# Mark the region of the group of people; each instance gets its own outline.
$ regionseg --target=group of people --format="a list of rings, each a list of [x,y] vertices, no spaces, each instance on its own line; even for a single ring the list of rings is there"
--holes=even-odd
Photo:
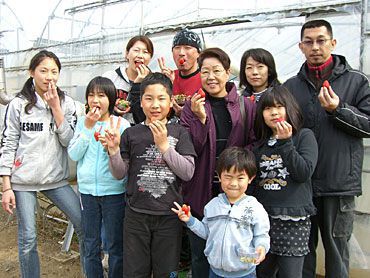
[[[366,76],[350,67],[343,56],[332,54],[336,44],[330,24],[324,20],[311,20],[302,25],[299,47],[306,59],[297,75],[280,85],[273,56],[265,48],[249,49],[243,54],[240,65],[239,86],[229,81],[231,60],[221,48],[203,48],[198,34],[186,29],[179,31],[173,39],[172,52],[177,69],[170,69],[163,58],[157,59],[161,72],[152,73],[148,66],[154,52],[153,44],[147,36],[135,36],[126,45],[126,62],[117,69],[91,79],[86,90],[86,115],[77,119],[73,100],[56,86],[62,65],[56,55],[46,50],[34,55],[29,67],[30,77],[19,94],[9,104],[6,111],[1,147],[0,174],[3,179],[2,207],[9,213],[17,210],[20,271],[23,277],[40,277],[37,247],[35,217],[37,192],[41,192],[60,208],[72,222],[80,241],[81,263],[85,277],[103,277],[101,258],[101,231],[104,226],[106,249],[109,255],[109,277],[177,277],[183,238],[188,237],[190,244],[192,277],[315,277],[318,234],[320,230],[325,251],[326,277],[349,277],[349,254],[348,245],[353,225],[354,197],[361,195],[361,175],[363,156],[362,139],[370,136],[370,87]],[[77,164],[78,197],[68,184],[68,154]],[[254,258],[251,262],[244,250],[254,249]]]

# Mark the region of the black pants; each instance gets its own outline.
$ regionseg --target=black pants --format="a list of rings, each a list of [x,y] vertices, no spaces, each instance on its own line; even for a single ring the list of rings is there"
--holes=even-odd
[[[152,215],[135,212],[127,206],[125,211],[124,228],[124,278],[145,278],[152,277],[156,278],[169,277],[177,277],[177,268],[179,260],[181,241],[181,236],[182,224],[177,215]]]
[[[209,264],[204,252],[206,244],[206,241],[195,234],[189,229],[188,232],[191,250],[191,257],[192,263],[191,267],[192,271],[192,277],[195,278],[204,278],[209,276]]]
[[[304,256],[281,256],[269,253],[267,253],[265,260],[261,264],[257,266],[257,278],[270,278],[275,277],[278,273],[278,277],[289,278],[302,278],[302,271],[304,260]]]
[[[316,277],[316,249],[318,242],[318,230],[319,228],[325,252],[325,278],[349,278],[349,250],[348,243],[353,229],[354,211],[355,204],[354,201],[354,196],[331,196],[329,197],[314,197],[314,203],[317,209],[317,215],[311,217],[311,231],[309,243],[310,253],[306,256],[304,264],[303,273],[303,278],[312,278]]]

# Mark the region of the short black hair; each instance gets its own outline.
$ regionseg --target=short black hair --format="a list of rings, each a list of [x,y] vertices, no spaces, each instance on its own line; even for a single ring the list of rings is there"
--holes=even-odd
[[[87,86],[85,95],[86,101],[87,103],[88,101],[88,94],[91,92],[95,92],[99,91],[104,92],[107,96],[109,100],[109,105],[108,110],[110,114],[113,114],[114,108],[116,101],[117,97],[116,90],[114,83],[108,78],[100,76],[97,76],[90,81]]]
[[[226,171],[230,171],[231,168],[233,168],[239,172],[245,171],[248,175],[249,179],[255,176],[257,171],[256,163],[254,155],[250,150],[244,149],[240,147],[229,147],[224,150],[220,155],[218,159],[216,170],[219,177],[221,177],[222,172]]]
[[[257,105],[257,108],[255,122],[255,131],[257,140],[261,140],[261,143],[266,140],[269,139],[272,134],[271,128],[267,126],[264,120],[263,116],[263,112],[266,107],[273,107],[277,105],[275,104],[280,104],[285,107],[286,113],[286,121],[292,126],[292,130],[293,134],[294,134],[300,130],[303,124],[303,116],[300,108],[296,100],[287,88],[281,85],[270,88],[266,91],[261,97]]]
[[[327,30],[332,40],[333,36],[333,33],[331,24],[327,21],[322,19],[317,19],[319,20],[312,20],[305,23],[304,24],[301,29],[301,41],[303,38],[305,29],[316,28],[324,26]]]
[[[273,86],[280,84],[277,73],[276,68],[275,62],[272,54],[268,51],[262,48],[253,48],[255,49],[250,49],[244,52],[241,59],[239,76],[240,82],[240,88],[245,87],[248,92],[253,92],[253,87],[249,83],[246,76],[245,71],[248,57],[250,57],[254,60],[267,66],[268,68],[268,87]]]
[[[140,88],[140,96],[142,97],[144,93],[146,88],[150,85],[159,84],[163,85],[166,89],[167,92],[171,99],[172,95],[173,86],[171,80],[165,75],[159,72],[153,72],[155,73],[151,73],[146,76],[141,83]]]

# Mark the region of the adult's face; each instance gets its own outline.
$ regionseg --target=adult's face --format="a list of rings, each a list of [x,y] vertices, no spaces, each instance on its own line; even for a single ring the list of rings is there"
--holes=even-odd
[[[203,59],[203,63],[200,70],[201,74],[201,80],[202,86],[211,96],[216,97],[225,97],[227,94],[226,87],[226,83],[229,79],[230,75],[230,71],[225,69],[220,61],[213,57]]]
[[[246,62],[246,66],[245,70],[246,78],[248,82],[253,88],[254,92],[260,92],[264,90],[268,87],[268,69],[267,65],[264,64],[254,60],[252,57],[248,57]]]
[[[330,34],[325,26],[310,28],[304,30],[302,41],[299,43],[299,47],[305,56],[308,63],[314,66],[318,66],[326,62],[330,57],[332,52],[335,48],[336,44],[336,40],[331,38]]]
[[[188,75],[194,72],[198,69],[197,58],[198,60],[199,54],[197,48],[187,45],[176,45],[172,50],[173,58],[176,65],[178,69],[181,73],[183,75]]]

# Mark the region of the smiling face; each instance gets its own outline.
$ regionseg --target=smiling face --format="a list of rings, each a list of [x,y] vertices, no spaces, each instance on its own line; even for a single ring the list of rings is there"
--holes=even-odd
[[[302,41],[299,43],[299,47],[302,52],[305,56],[308,63],[314,66],[319,66],[326,62],[330,57],[332,52],[335,48],[336,44],[336,40],[331,38],[330,34],[325,26],[310,28],[305,29],[303,33]]]
[[[34,70],[30,71],[30,75],[32,76],[34,80],[35,88],[36,92],[41,96],[48,91],[50,81],[52,81],[55,85],[58,80],[59,76],[59,69],[57,65],[54,60],[54,59],[46,57],[40,63]]]
[[[225,97],[227,94],[226,87],[225,87],[230,75],[229,70],[225,70],[221,62],[217,58],[212,57],[208,58],[204,58],[201,69],[201,80],[202,86],[211,96],[216,97]]]
[[[99,113],[101,114],[100,121],[104,121],[108,119],[110,115],[109,110],[109,99],[107,95],[102,91],[98,90],[94,91],[92,91],[88,93],[87,98],[89,108],[91,109],[95,108],[95,107],[99,109]]]
[[[140,41],[136,41],[126,54],[126,57],[128,61],[130,70],[137,72],[136,71],[136,67],[137,67],[142,64],[146,65],[146,67],[149,63],[151,58],[151,54],[147,48],[146,44],[144,42]]]
[[[251,183],[254,177],[250,178],[246,172],[244,171],[241,172],[236,170],[233,166],[229,171],[225,170],[221,172],[221,176],[219,178],[221,185],[222,189],[226,195],[230,203],[234,203],[240,199],[244,196],[249,184]]]
[[[245,70],[246,78],[249,84],[253,87],[253,91],[256,92],[260,92],[264,90],[268,87],[268,68],[265,64],[255,61],[252,57],[248,57],[246,62],[246,66]]]
[[[276,103],[275,102],[275,106],[266,106],[263,111],[263,117],[266,125],[273,130],[273,135],[276,133],[277,123],[278,122],[282,120],[287,120],[286,109],[283,105]]]
[[[165,87],[161,84],[153,84],[147,86],[141,98],[141,106],[145,115],[146,115],[146,119],[145,123],[148,124],[156,120],[165,121],[172,105],[171,99]]]

